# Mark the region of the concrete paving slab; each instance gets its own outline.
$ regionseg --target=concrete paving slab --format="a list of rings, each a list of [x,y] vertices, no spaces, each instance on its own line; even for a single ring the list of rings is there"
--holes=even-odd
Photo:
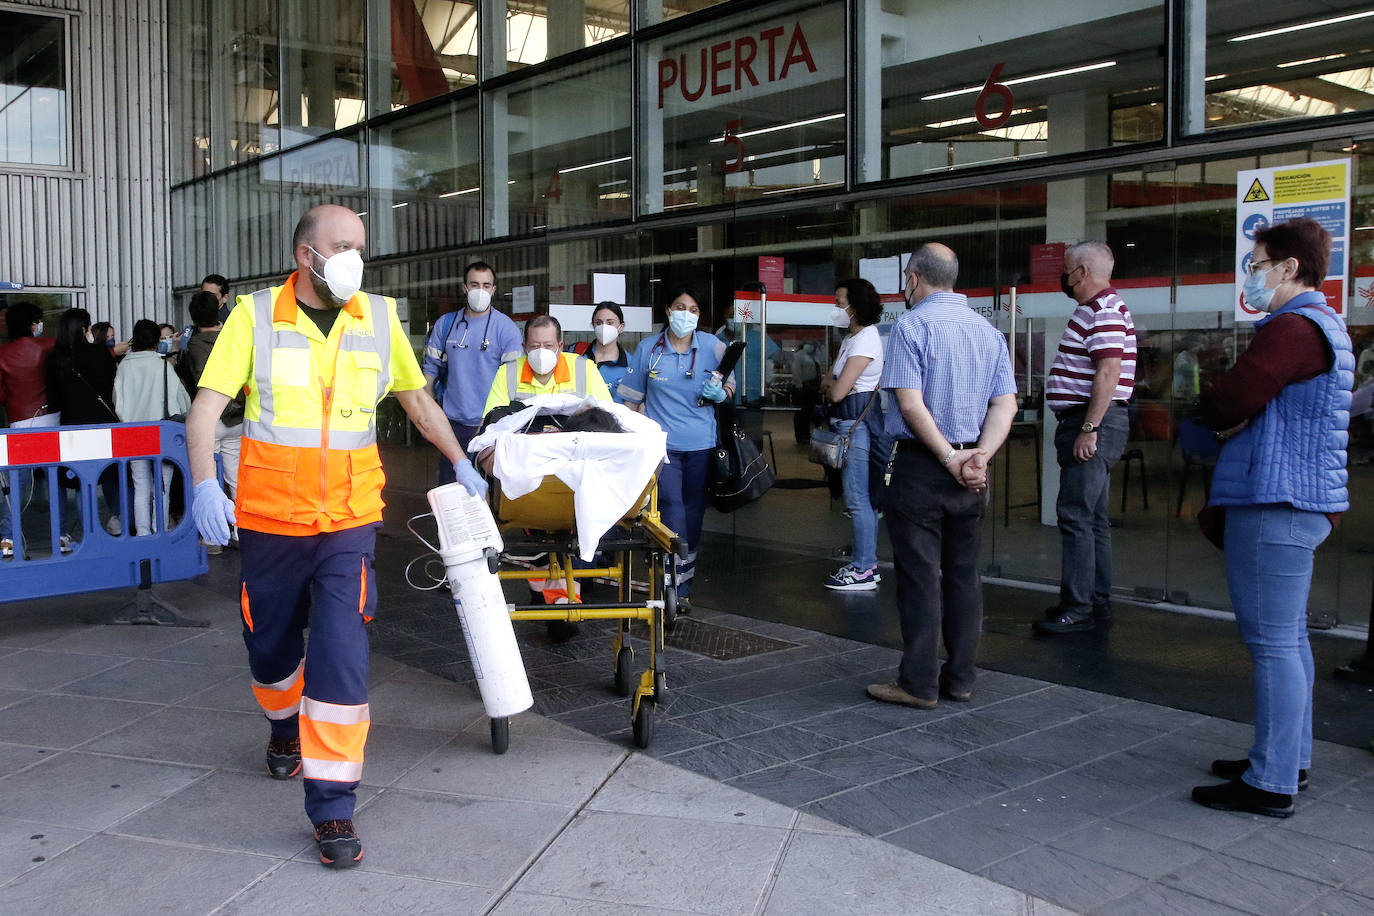
[[[264,770],[264,750],[270,728],[262,714],[175,706],[170,706],[93,740],[81,749],[88,751],[260,773]]]
[[[179,700],[176,705],[195,708],[206,708],[255,714],[261,716],[262,712],[251,690],[251,675],[245,668],[239,677],[231,677],[213,686]]]
[[[1306,836],[1296,843],[1292,833],[1275,830],[1261,830],[1221,850],[1224,854],[1338,888],[1353,876],[1374,874],[1374,853],[1315,836]]]
[[[648,916],[685,914],[691,911],[655,906],[609,903],[605,901],[582,900],[564,897],[516,892],[506,896],[492,912],[492,916]]]
[[[482,913],[495,896],[490,889],[410,877],[392,876],[360,868],[345,872],[327,870],[316,864],[289,862],[281,865],[215,913],[219,916],[337,916],[345,913],[351,916],[395,916],[399,912],[414,916]]]
[[[476,798],[390,788],[382,792],[373,802],[359,807],[354,820],[365,847],[363,869],[499,889],[538,855],[572,815],[571,807],[536,803]],[[300,859],[314,861],[314,849]]]
[[[125,663],[127,659],[114,654],[90,655],[67,652],[55,652],[44,649],[30,649],[11,653],[0,667],[0,687],[9,687],[32,690],[49,690]]]
[[[0,740],[43,747],[69,748],[155,712],[160,708],[151,704],[66,695],[40,694],[28,700],[22,701],[0,711]]]
[[[509,725],[511,745],[528,738],[538,738],[600,744],[603,740],[595,734],[562,720],[557,720],[531,713],[524,713],[510,718]],[[490,730],[489,719],[482,715],[465,729],[464,733],[478,735],[489,740]],[[615,731],[629,727],[630,721],[628,713],[622,705],[606,710],[614,715]]]
[[[1337,891],[1333,891],[1318,898],[1313,902],[1297,911],[1297,916],[1367,916],[1371,908],[1371,900]]]
[[[1306,803],[1299,799],[1295,815],[1278,824],[1279,829],[1290,830],[1307,835],[1321,837],[1374,853],[1374,819],[1369,812],[1359,808],[1322,801]]]
[[[244,669],[226,666],[217,666],[149,659],[134,659],[94,675],[64,685],[57,689],[66,694],[157,703],[174,702],[231,679],[238,683]]]
[[[471,740],[453,741],[437,749],[416,767],[396,782],[396,787],[451,794],[545,802],[569,807],[583,804],[626,757],[626,751],[605,743],[555,742],[545,739],[527,738],[519,742],[512,742],[507,753],[496,756],[488,743]]]
[[[1227,905],[1261,908],[1267,912],[1290,913],[1328,891],[1320,883],[1226,855],[1207,856],[1161,879],[1161,884]]]
[[[853,784],[794,763],[786,763],[727,780],[728,784],[791,807],[800,807],[838,793],[854,788]]]
[[[194,636],[150,653],[147,657],[172,661],[211,665],[229,665],[247,670],[247,652],[240,634],[216,629],[197,630]]]
[[[456,735],[479,718],[486,717],[480,699],[475,689],[439,679],[419,682],[399,682],[392,679],[377,685],[369,691],[369,703],[372,720],[379,723],[448,732]]]
[[[443,731],[419,729],[374,722],[370,727],[366,748],[366,760],[363,772],[363,782],[377,786],[389,786],[422,764],[426,757],[448,743],[463,740]],[[259,718],[261,733],[256,741],[255,769],[259,771],[263,768],[263,745],[267,741],[266,723]]]
[[[0,777],[8,775],[44,759],[54,753],[48,749],[23,745],[6,744],[0,744]]]
[[[1034,845],[1034,840],[1004,829],[965,821],[961,811],[935,816],[884,836],[884,841],[968,872],[974,872],[1014,855]]]
[[[55,857],[0,888],[0,911],[19,914],[59,914],[98,913],[102,916],[146,916],[150,913],[208,913],[255,881],[277,863],[270,858],[106,836],[96,836]]]
[[[1091,912],[1097,907],[1127,894],[1144,884],[1146,880],[1127,872],[1050,846],[1037,846],[988,867],[979,873],[995,881],[1011,885],[1035,895],[1052,897],[1055,901],[1078,912]]]
[[[928,859],[923,859],[871,838],[799,833],[792,836],[777,872],[777,878],[763,913],[767,916],[830,916],[835,913],[868,914],[990,914],[1025,914],[1031,909],[1025,894]]]
[[[64,752],[4,779],[0,786],[0,815],[32,820],[47,824],[101,831],[133,813],[169,797],[207,774],[204,768],[158,763],[78,752]]]
[[[287,858],[315,848],[311,826],[303,810],[303,791],[300,779],[277,781],[263,775],[218,771],[117,824],[111,832],[123,835]],[[360,785],[360,800],[376,790]]]
[[[204,632],[198,629],[118,625],[88,625],[72,629],[61,637],[46,644],[45,650],[78,654],[103,655],[116,655],[133,658],[150,658],[155,654]],[[122,606],[124,602],[133,598],[133,592],[129,591],[128,598],[109,602],[108,613],[111,618]]]
[[[0,886],[26,871],[37,867],[91,836],[91,832],[40,824],[32,821],[0,817]]]
[[[1183,842],[1160,842],[1158,836],[1128,825],[1106,820],[1100,820],[1053,840],[1050,845],[1102,864],[1149,879],[1157,879],[1196,860],[1208,852],[1202,847]]]
[[[701,913],[750,914],[760,901],[788,833],[786,829],[618,813],[593,811],[580,814],[517,884],[514,890],[623,904],[669,906]]]
[[[1186,914],[1190,916],[1237,916],[1249,911],[1237,909],[1158,884],[1146,884],[1124,896],[1101,906],[1095,912],[1095,916],[1159,916],[1163,914]]]
[[[796,812],[790,808],[643,755],[633,754],[614,772],[587,805],[589,810],[735,823],[788,828],[796,817]]]
[[[36,695],[39,691],[10,688],[0,689],[0,709]],[[0,667],[5,664],[4,660],[0,658]]]
[[[1231,845],[1254,831],[1273,824],[1273,820],[1257,815],[1213,811],[1194,803],[1187,795],[1187,787],[1181,787],[1175,796],[1162,796],[1113,816],[1112,820],[1130,825],[1150,832],[1215,850]]]

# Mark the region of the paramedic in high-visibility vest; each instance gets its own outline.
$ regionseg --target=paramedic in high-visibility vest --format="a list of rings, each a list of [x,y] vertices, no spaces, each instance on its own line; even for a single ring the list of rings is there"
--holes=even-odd
[[[488,415],[494,408],[507,405],[516,400],[525,400],[538,395],[554,393],[573,393],[603,401],[612,401],[611,395],[600,373],[590,361],[579,354],[563,351],[563,337],[560,323],[552,315],[540,314],[529,319],[525,325],[523,345],[524,354],[518,359],[503,365],[495,374],[482,415]]]
[[[303,215],[292,237],[296,271],[281,285],[238,297],[207,362],[186,424],[194,488],[192,513],[201,537],[211,544],[226,544],[231,523],[238,526],[242,565],[241,613],[255,695],[272,728],[265,763],[276,780],[304,773],[305,809],[314,828],[322,864],[338,869],[357,865],[364,853],[352,821],[369,725],[367,623],[377,602],[373,566],[376,531],[382,520],[384,478],[376,442],[376,406],[390,390],[422,435],[456,465],[458,481],[474,494],[484,494],[486,483],[464,456],[439,405],[423,391],[425,382],[392,298],[361,292],[365,232],[363,222],[346,207],[322,204]],[[231,397],[247,389],[236,503],[228,500],[217,481],[213,456],[215,424]]]

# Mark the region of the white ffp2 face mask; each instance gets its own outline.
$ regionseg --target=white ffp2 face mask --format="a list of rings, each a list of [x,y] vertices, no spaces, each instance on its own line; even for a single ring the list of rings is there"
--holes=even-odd
[[[558,361],[558,352],[541,347],[530,351],[527,355],[528,362],[534,372],[538,375],[545,375],[553,371]]]
[[[467,298],[468,308],[475,313],[481,313],[486,311],[490,307],[491,299],[491,293],[485,289],[475,288],[467,291]]]
[[[597,341],[604,346],[616,341],[621,330],[616,326],[605,324],[597,326],[594,331]]]
[[[836,305],[832,310],[831,317],[831,325],[837,328],[848,328],[850,324],[850,318],[846,310]]]
[[[364,264],[362,257],[356,249],[351,249],[326,257],[311,247],[311,251],[325,259],[323,275],[316,272],[316,276],[325,282],[334,298],[341,303],[346,303],[360,290]]]

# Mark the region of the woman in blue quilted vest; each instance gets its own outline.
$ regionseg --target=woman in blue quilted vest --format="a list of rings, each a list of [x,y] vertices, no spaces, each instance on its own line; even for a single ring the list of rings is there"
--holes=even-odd
[[[1256,322],[1254,338],[1235,366],[1204,394],[1200,405],[1204,422],[1223,439],[1208,506],[1224,509],[1224,551],[1229,592],[1238,626],[1252,658],[1255,702],[1255,738],[1247,759],[1213,761],[1210,771],[1227,782],[1193,789],[1193,799],[1207,807],[1287,818],[1294,811],[1294,795],[1306,786],[1311,759],[1313,660],[1305,626],[1315,551],[1348,507],[1346,449],[1354,360],[1346,326],[1321,293],[1331,256],[1331,237],[1319,223],[1302,217],[1258,230],[1243,289],[1245,305],[1268,314]]]

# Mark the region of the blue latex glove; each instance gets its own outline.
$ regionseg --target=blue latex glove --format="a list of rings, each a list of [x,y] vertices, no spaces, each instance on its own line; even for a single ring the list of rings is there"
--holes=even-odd
[[[704,383],[700,393],[700,397],[706,400],[716,403],[720,403],[724,401],[727,396],[721,380],[713,376]]]
[[[471,461],[464,461],[455,466],[456,481],[463,485],[472,496],[485,497],[488,490],[488,484],[480,472]]]
[[[227,544],[230,538],[230,527],[235,523],[234,504],[223,492],[217,480],[210,479],[203,481],[196,485],[193,492],[192,515],[197,529],[202,539],[208,543],[221,546]]]

